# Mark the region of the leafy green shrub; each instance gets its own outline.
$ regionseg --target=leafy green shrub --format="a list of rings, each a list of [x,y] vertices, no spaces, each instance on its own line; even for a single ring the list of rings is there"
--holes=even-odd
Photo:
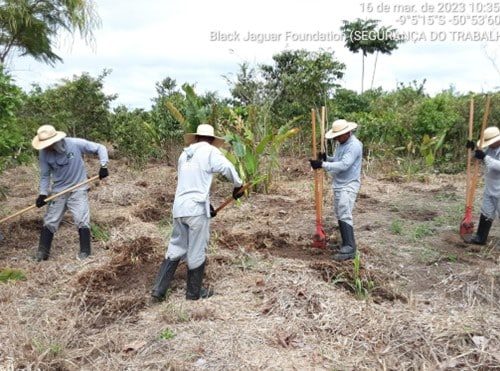
[[[116,108],[111,120],[112,126],[112,137],[113,145],[121,156],[127,157],[130,161],[138,166],[142,166],[152,157],[156,157],[159,151],[151,137],[151,129],[149,121],[150,117],[148,112],[138,109],[129,112],[125,106],[121,106]]]
[[[0,64],[0,174],[8,165],[27,161],[30,157],[30,153],[26,150],[30,148],[29,141],[23,135],[23,133],[19,126],[19,121],[16,115],[17,111],[21,106],[23,102],[23,95],[21,89],[14,84],[10,76],[6,74]]]
[[[33,136],[40,125],[51,124],[57,129],[67,132],[68,136],[79,137],[97,141],[111,139],[111,128],[109,120],[109,108],[112,101],[116,99],[116,95],[106,95],[103,91],[104,79],[111,71],[105,70],[97,77],[92,77],[87,72],[79,76],[74,76],[70,79],[64,79],[59,83],[44,90],[36,85],[28,95],[25,103],[19,113],[19,118],[28,124],[31,131],[29,137]]]

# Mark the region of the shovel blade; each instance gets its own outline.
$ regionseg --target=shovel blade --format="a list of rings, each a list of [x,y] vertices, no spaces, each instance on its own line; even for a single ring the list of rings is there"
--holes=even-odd
[[[474,224],[472,220],[472,211],[470,207],[467,207],[466,210],[465,215],[460,225],[460,236],[465,240],[471,236],[474,232]]]
[[[474,232],[474,223],[472,222],[462,222],[460,226],[460,234],[461,236],[473,234]]]
[[[313,237],[312,247],[317,248],[326,249],[327,245],[326,244],[326,236],[322,227],[321,226],[317,226],[316,228],[316,232]]]

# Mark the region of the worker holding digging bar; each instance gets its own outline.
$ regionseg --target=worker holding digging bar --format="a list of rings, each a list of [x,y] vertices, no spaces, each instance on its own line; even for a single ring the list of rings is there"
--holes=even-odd
[[[474,157],[485,165],[484,186],[484,190],[479,223],[476,234],[468,242],[472,244],[485,245],[487,240],[492,223],[496,216],[500,217],[500,206],[499,202],[500,196],[500,130],[496,127],[489,127],[484,130],[484,136],[483,143],[479,140],[476,148],[474,142],[469,140],[466,147],[475,150]],[[488,149],[483,150],[485,147]]]
[[[56,131],[52,125],[43,125],[38,129],[37,134],[32,141],[32,145],[39,153],[40,178],[39,195],[36,200],[36,206],[40,208],[47,204],[46,199],[50,193],[59,193],[76,185],[77,188],[50,201],[43,219],[43,226],[40,237],[39,245],[35,258],[38,262],[49,259],[49,256],[53,237],[59,226],[64,214],[67,208],[72,213],[75,224],[79,232],[80,251],[77,257],[81,260],[87,258],[91,253],[90,212],[87,193],[88,189],[87,176],[83,159],[84,154],[97,154],[100,162],[99,180],[108,176],[108,155],[106,147],[100,144],[83,139],[66,137],[66,132]],[[77,185],[84,182],[81,188]]]
[[[342,244],[338,253],[333,256],[334,260],[341,261],[353,259],[356,253],[356,245],[354,235],[353,222],[353,218],[352,214],[355,202],[361,183],[360,179],[361,175],[362,155],[363,145],[352,132],[356,128],[358,124],[341,119],[333,122],[332,127],[325,135],[325,139],[335,139],[339,144],[332,158],[325,153],[321,153],[318,159],[314,160],[309,160],[313,169],[318,169],[322,168],[333,175],[334,210],[337,217],[342,240]]]
[[[186,296],[187,300],[196,300],[212,296],[214,291],[201,287],[205,268],[206,252],[209,240],[210,217],[216,217],[216,211],[210,203],[209,193],[213,175],[219,173],[229,180],[234,185],[232,196],[236,200],[244,194],[242,181],[231,162],[226,158],[218,148],[224,144],[224,139],[214,135],[214,128],[207,124],[202,124],[197,127],[197,132],[184,135],[185,142],[188,146],[184,149],[178,160],[178,182],[173,207],[173,229],[164,260],[161,265],[151,294],[153,304],[163,301],[170,286],[180,260],[185,259],[188,267]]]

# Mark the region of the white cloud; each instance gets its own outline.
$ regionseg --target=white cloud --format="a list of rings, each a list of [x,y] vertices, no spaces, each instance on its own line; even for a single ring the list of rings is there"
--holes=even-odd
[[[326,49],[335,51],[335,56],[347,66],[342,86],[359,91],[361,75],[361,55],[348,52],[341,42],[293,41],[288,33],[312,35],[321,32],[339,37],[341,21],[362,18],[380,19],[384,25],[391,25],[404,33],[412,32],[428,41],[406,42],[390,56],[379,56],[374,85],[393,90],[397,83],[427,79],[426,88],[429,93],[436,93],[453,85],[460,91],[493,89],[500,84],[499,75],[486,55],[485,48],[494,60],[498,52],[495,43],[452,41],[452,32],[472,31],[493,32],[500,26],[472,26],[470,18],[465,26],[453,26],[455,16],[467,15],[471,12],[422,13],[422,4],[434,4],[436,8],[439,1],[393,0],[366,2],[360,0],[342,3],[329,0],[293,1],[256,0],[251,2],[241,2],[225,0],[197,1],[123,0],[119,2],[97,0],[97,10],[102,20],[102,28],[96,32],[96,44],[94,50],[77,38],[72,43],[67,38],[62,41],[59,51],[65,62],[53,68],[26,58],[14,58],[11,68],[18,82],[27,89],[33,81],[44,86],[56,83],[59,79],[86,72],[96,76],[106,68],[114,71],[105,79],[105,92],[120,94],[116,102],[132,107],[150,108],[150,99],[156,95],[155,83],[168,76],[176,79],[179,85],[185,82],[196,83],[199,91],[218,90],[221,95],[227,95],[227,85],[220,75],[234,73],[241,62],[247,61],[252,64],[269,63],[273,55],[285,49],[304,48],[310,50]],[[280,35],[279,40],[260,42],[244,41],[249,32],[255,34]],[[238,41],[211,41],[211,32],[239,34]],[[366,61],[365,87],[370,87],[374,56],[369,56]],[[415,18],[417,24],[411,25],[411,17],[426,16],[425,23],[445,16],[445,25],[423,25],[424,18]],[[431,33],[443,32],[447,35],[445,42],[430,41]],[[414,13],[393,7],[398,3],[414,7]],[[368,3],[373,5],[372,13],[365,10]],[[383,3],[388,6],[389,10],[376,7]]]

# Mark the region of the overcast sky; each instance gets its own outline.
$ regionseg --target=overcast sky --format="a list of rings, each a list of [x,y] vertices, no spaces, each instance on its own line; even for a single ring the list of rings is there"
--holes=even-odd
[[[398,0],[341,2],[332,0],[286,1],[256,0],[250,1],[202,0],[97,0],[95,4],[103,25],[95,33],[95,45],[90,47],[77,38],[73,42],[68,37],[61,41],[57,51],[64,61],[51,67],[27,58],[12,58],[8,65],[17,83],[28,91],[33,82],[45,87],[86,71],[95,77],[105,69],[111,69],[113,73],[105,79],[105,92],[119,94],[115,104],[123,104],[131,108],[150,108],[152,98],[156,95],[155,83],[168,76],[175,79],[179,85],[185,82],[196,84],[197,92],[218,91],[221,96],[228,96],[227,84],[221,75],[234,76],[239,64],[246,61],[255,66],[261,63],[271,63],[273,55],[287,49],[332,50],[337,59],[346,64],[345,75],[340,84],[346,88],[359,91],[361,86],[361,54],[351,54],[344,46],[339,30],[343,20],[366,19],[380,19],[382,24],[394,26],[408,41],[392,54],[379,56],[374,86],[381,86],[385,89],[394,89],[399,82],[407,83],[426,79],[426,91],[432,95],[451,86],[461,92],[495,90],[500,84],[500,75],[494,63],[500,64],[500,9],[488,9],[479,1],[445,3],[441,1]],[[367,56],[366,65],[365,89],[371,85],[374,56]],[[317,37],[329,38],[329,41],[314,41]],[[247,40],[250,32],[257,41]],[[258,38],[267,38],[262,43]]]

